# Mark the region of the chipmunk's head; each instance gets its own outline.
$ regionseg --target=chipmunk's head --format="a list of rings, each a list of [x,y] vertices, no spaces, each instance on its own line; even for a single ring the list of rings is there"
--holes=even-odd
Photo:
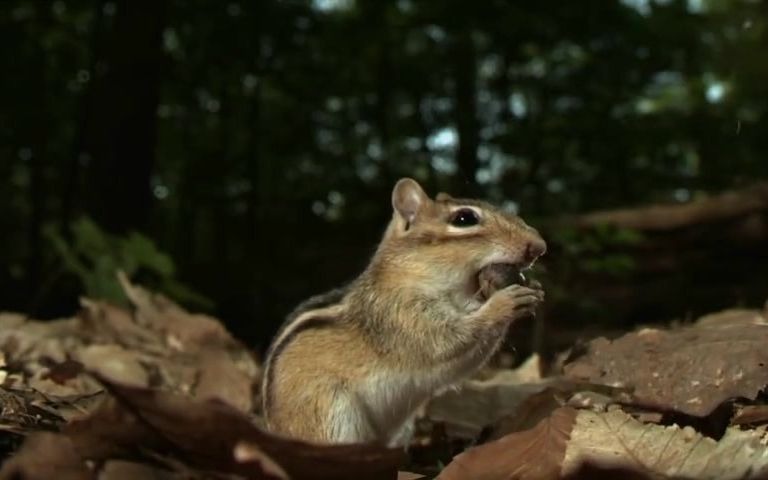
[[[387,270],[439,288],[446,287],[451,288],[462,287],[469,293],[476,291],[478,274],[483,268],[493,264],[510,264],[520,271],[529,268],[546,250],[546,244],[537,231],[529,226],[519,217],[481,201],[453,198],[441,192],[433,201],[414,179],[405,178],[398,181],[392,192],[393,217],[380,247],[379,258],[393,268],[383,267]]]

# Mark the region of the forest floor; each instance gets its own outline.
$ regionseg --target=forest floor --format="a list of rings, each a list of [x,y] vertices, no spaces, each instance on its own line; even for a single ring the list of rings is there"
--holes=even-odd
[[[516,369],[487,369],[463,385],[436,398],[421,413],[415,438],[407,452],[367,445],[316,446],[276,437],[260,428],[258,389],[261,367],[255,355],[227,332],[217,318],[190,313],[163,297],[120,279],[132,306],[122,308],[98,300],[84,299],[75,317],[42,323],[14,313],[0,314],[0,443],[4,458],[0,479],[244,479],[469,479],[650,478],[768,478],[768,366],[768,310],[735,309],[714,313],[685,324],[637,330],[611,340],[602,337],[574,347],[558,356],[550,374],[543,376],[539,359],[534,355]]]

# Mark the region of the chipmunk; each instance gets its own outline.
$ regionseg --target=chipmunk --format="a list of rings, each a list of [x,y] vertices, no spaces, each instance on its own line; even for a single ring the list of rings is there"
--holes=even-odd
[[[391,446],[405,446],[414,412],[437,391],[457,383],[479,369],[500,345],[511,322],[531,313],[544,297],[541,289],[525,286],[522,274],[518,283],[497,290],[485,299],[479,286],[479,273],[486,267],[501,264],[513,265],[517,272],[530,267],[547,249],[539,233],[518,217],[480,201],[455,199],[443,193],[431,200],[414,179],[399,179],[392,192],[393,216],[376,251],[364,272],[346,287],[308,300],[290,315],[268,350],[262,387],[263,409],[268,429],[280,434],[318,443],[379,443]]]

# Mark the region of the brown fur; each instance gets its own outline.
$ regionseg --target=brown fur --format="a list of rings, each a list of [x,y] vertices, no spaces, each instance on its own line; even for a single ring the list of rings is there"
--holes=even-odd
[[[492,261],[528,266],[546,249],[538,233],[517,217],[481,201],[454,199],[442,193],[431,201],[412,179],[399,181],[392,194],[394,215],[367,269],[345,291],[335,293],[338,302],[294,314],[268,353],[263,394],[268,427],[289,436],[322,442],[349,441],[376,441],[391,443],[402,422],[437,389],[459,380],[478,368],[495,351],[510,322],[530,311],[541,299],[541,292],[517,285],[494,293],[483,305],[475,299],[478,271]],[[454,211],[461,207],[472,207],[482,214],[479,226],[458,228],[449,224]]]

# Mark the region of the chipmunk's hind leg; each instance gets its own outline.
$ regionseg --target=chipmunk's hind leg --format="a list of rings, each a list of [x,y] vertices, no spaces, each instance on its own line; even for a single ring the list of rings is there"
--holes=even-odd
[[[392,448],[399,447],[404,447],[407,451],[415,432],[415,419],[411,417],[398,429],[397,429],[389,440],[387,446]]]
[[[334,443],[358,443],[383,442],[387,440],[375,423],[369,407],[359,396],[342,388],[338,388],[335,393],[329,414],[327,427],[330,441]]]

